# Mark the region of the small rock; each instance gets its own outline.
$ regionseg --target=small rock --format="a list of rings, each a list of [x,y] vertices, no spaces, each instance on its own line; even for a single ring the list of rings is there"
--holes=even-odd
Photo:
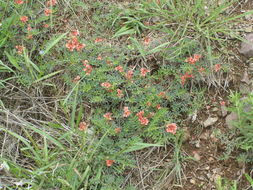
[[[195,179],[190,179],[190,183],[192,184],[196,184],[196,183]]]
[[[225,120],[226,122],[226,126],[230,129],[234,128],[233,127],[233,122],[235,122],[238,118],[237,114],[233,112],[231,113],[227,116]]]
[[[239,88],[240,93],[245,95],[250,93],[251,91],[250,86],[244,83],[240,83]]]
[[[241,53],[247,57],[249,57],[247,58],[253,57],[253,33],[249,33],[251,34],[247,34],[244,40],[246,41],[244,42],[242,42],[241,45],[240,53]]]
[[[221,108],[221,113],[222,117],[225,117],[227,114],[227,110],[226,106],[222,105]]]
[[[215,160],[214,159],[213,157],[209,157],[208,159],[210,162]]]
[[[218,121],[218,117],[208,117],[208,119],[203,123],[204,127],[206,127],[210,126],[214,124]]]
[[[247,83],[245,84],[250,84],[250,82],[247,70],[245,70],[243,76],[242,80],[240,81]]]
[[[191,137],[191,135],[188,127],[183,127],[184,136],[183,137],[183,142],[188,141]]]
[[[197,160],[195,161],[200,161],[201,158],[200,155],[196,152],[194,150],[193,155],[194,153],[193,157]]]
[[[199,138],[205,140],[207,140],[208,139],[210,135],[209,132],[204,132],[206,133],[202,133]]]
[[[197,147],[195,148],[200,148],[200,141],[197,141],[195,145]]]
[[[217,106],[216,108],[215,106],[212,110],[213,112],[217,112],[218,110]]]
[[[207,166],[203,169],[208,170],[210,169],[210,166]]]
[[[249,33],[253,32],[253,26],[249,26],[245,28],[244,31],[248,33]]]

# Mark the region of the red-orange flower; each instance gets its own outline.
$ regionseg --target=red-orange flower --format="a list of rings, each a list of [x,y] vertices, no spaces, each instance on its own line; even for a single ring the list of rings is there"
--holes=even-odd
[[[100,54],[97,58],[97,60],[102,60],[102,56]]]
[[[131,113],[128,107],[124,107],[123,110],[124,110],[123,117],[129,117]]]
[[[217,72],[221,69],[221,65],[220,64],[216,64],[215,67],[215,72]]]
[[[158,110],[161,109],[161,105],[159,104],[157,104],[156,107]]]
[[[107,88],[111,88],[113,86],[108,82],[104,82],[100,84],[102,85],[100,86]]]
[[[141,125],[148,125],[149,121],[146,117],[140,117],[138,120],[140,121]]]
[[[117,90],[117,95],[119,98],[123,97],[123,95],[122,90],[118,89]]]
[[[53,12],[52,11],[51,9],[45,9],[44,12],[45,16],[51,16],[49,15]]]
[[[121,128],[120,127],[116,127],[118,128],[115,128],[115,133],[120,133],[121,132]]]
[[[21,16],[20,19],[21,22],[26,23],[28,21],[28,17],[26,16]]]
[[[43,24],[45,25],[42,27],[47,28],[50,26],[48,24]]]
[[[125,74],[126,79],[131,80],[133,76],[133,70],[129,70],[126,74],[126,76]]]
[[[73,80],[74,83],[78,82],[81,78],[78,74]]]
[[[48,5],[46,6],[54,6],[58,3],[57,2],[56,0],[48,0],[46,4]]]
[[[123,70],[123,67],[119,65],[120,66],[115,67],[115,70],[121,72],[122,74]]]
[[[195,77],[191,74],[186,73],[186,75],[185,73],[182,77],[181,75],[181,83],[183,87],[186,81],[186,79]]]
[[[79,31],[80,30],[73,30],[72,32],[71,30],[71,35],[74,36],[78,36],[80,34]]]
[[[27,29],[27,31],[31,31],[32,29],[30,25],[31,24],[28,24]]]
[[[80,122],[79,126],[79,130],[82,131],[86,131],[88,127],[88,124],[85,122]]]
[[[24,46],[16,45],[15,48],[17,49],[18,53],[18,54],[22,54],[24,49]]]
[[[148,72],[149,72],[151,71],[145,68],[141,68],[140,70],[142,78],[143,77],[145,77]]]
[[[87,45],[79,43],[77,38],[75,37],[74,37],[68,41],[66,45],[66,47],[70,50],[68,51],[73,51],[75,48],[78,52],[79,51],[85,47]]]
[[[95,41],[95,43],[98,43],[103,41],[103,39],[101,38],[96,38]]]
[[[20,5],[24,3],[24,1],[22,0],[16,0],[15,3]]]
[[[175,134],[177,130],[177,125],[174,123],[170,123],[172,124],[167,124],[166,127],[166,132],[170,133]]]
[[[138,117],[143,117],[144,113],[143,109],[142,111],[139,112],[135,115]]]
[[[161,92],[158,94],[156,95],[159,97],[164,97],[165,96],[165,92],[161,91],[163,92]]]
[[[84,67],[86,68],[82,69],[86,72],[86,75],[90,75],[90,74],[92,71],[93,70],[91,65],[84,63]]]
[[[108,120],[112,120],[112,113],[109,112],[105,114],[104,113],[103,117]]]
[[[149,107],[153,104],[151,102],[147,102],[147,106]]]
[[[200,56],[202,55],[196,54],[195,53],[193,57],[190,57],[188,58],[184,61],[190,64],[195,64],[195,62],[200,61],[198,60],[202,57]]]
[[[113,165],[114,161],[115,160],[106,160],[106,166],[109,167]]]
[[[226,102],[225,101],[221,101],[220,104],[221,106],[225,106],[226,104]]]
[[[144,45],[147,46],[149,45],[151,40],[150,37],[145,37],[143,41]]]

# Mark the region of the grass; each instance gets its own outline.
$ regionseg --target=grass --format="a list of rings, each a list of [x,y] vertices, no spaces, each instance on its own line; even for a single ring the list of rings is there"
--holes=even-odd
[[[141,1],[120,3],[116,1],[75,1],[59,0],[56,5],[48,5],[48,1],[30,1],[19,4],[14,1],[0,1],[0,76],[0,87],[4,92],[0,97],[1,170],[7,175],[1,182],[8,189],[96,189],[108,190],[113,189],[139,189],[139,185],[133,184],[125,177],[128,171],[137,167],[137,161],[134,155],[135,152],[148,150],[155,147],[166,150],[171,145],[171,163],[159,171],[154,187],[163,187],[168,179],[171,184],[183,185],[185,159],[190,159],[182,153],[183,134],[183,125],[189,115],[201,108],[206,88],[204,84],[212,84],[216,86],[225,86],[219,80],[227,69],[219,57],[225,55],[215,50],[225,48],[230,37],[239,38],[231,28],[241,18],[249,13],[236,15],[229,11],[235,1],[218,5],[203,0],[179,1]],[[48,9],[53,11],[47,16],[44,11]],[[28,21],[19,20],[25,15]]]

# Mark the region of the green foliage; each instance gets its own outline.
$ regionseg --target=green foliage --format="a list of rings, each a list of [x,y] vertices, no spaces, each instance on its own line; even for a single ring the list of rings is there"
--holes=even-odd
[[[237,146],[242,149],[248,152],[252,152],[253,142],[253,108],[253,95],[251,94],[250,93],[247,97],[243,97],[238,93],[231,93],[230,98],[232,105],[229,109],[229,111],[231,111],[235,113],[238,117],[238,119],[233,124],[235,128],[239,130],[240,134],[240,135],[237,139],[238,143]]]

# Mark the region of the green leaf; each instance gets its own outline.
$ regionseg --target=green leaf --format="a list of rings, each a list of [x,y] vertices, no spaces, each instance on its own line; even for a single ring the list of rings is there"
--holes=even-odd
[[[123,153],[127,153],[139,150],[150,147],[160,147],[163,145],[157,144],[142,143],[136,143],[134,144],[128,148],[129,149],[123,151]]]
[[[47,44],[45,49],[41,55],[42,57],[48,53],[52,47],[54,47],[59,41],[65,37],[67,33],[63,33],[65,34],[61,34],[61,35],[57,37],[53,37],[53,39],[50,39],[48,43],[49,44]]]

